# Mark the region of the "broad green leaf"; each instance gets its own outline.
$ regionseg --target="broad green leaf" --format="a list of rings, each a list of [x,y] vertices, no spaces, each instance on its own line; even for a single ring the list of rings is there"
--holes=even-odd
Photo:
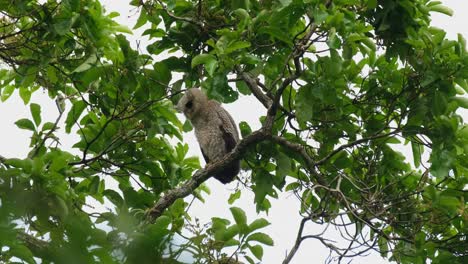
[[[387,240],[383,237],[382,236],[378,238],[378,244],[381,254],[381,256],[385,258],[387,255],[389,251]]]
[[[247,237],[247,241],[256,241],[266,245],[273,246],[274,244],[273,239],[268,235],[264,233],[260,233],[259,231],[259,233],[255,233],[250,235]]]
[[[252,129],[250,127],[247,122],[243,121],[239,123],[239,126],[242,137],[245,137],[252,133]]]
[[[234,51],[250,47],[252,45],[248,42],[244,41],[236,41],[228,46],[225,50],[225,54],[228,54],[234,52]]]
[[[190,121],[188,120],[186,120],[183,125],[182,128],[184,132],[189,132],[193,130],[193,127]]]
[[[35,124],[37,125],[35,126],[39,126],[41,122],[41,109],[40,105],[33,103],[31,103],[30,108],[31,113]]]
[[[259,245],[255,245],[253,246],[249,246],[249,249],[252,253],[257,259],[261,260],[263,256],[263,247]]]
[[[19,89],[19,94],[24,103],[24,104],[28,104],[30,100],[32,94],[28,87],[22,86]]]
[[[192,59],[191,66],[193,68],[201,64],[205,65],[205,67],[207,71],[210,76],[213,76],[214,72],[216,69],[218,64],[217,60],[215,56],[211,54],[201,54],[196,56]]]
[[[97,55],[94,53],[90,55],[83,63],[73,70],[74,73],[77,73],[85,71],[89,69],[94,66],[94,65],[97,61]]]
[[[30,249],[27,247],[23,245],[19,244],[14,244],[10,246],[9,254],[10,254],[13,256],[17,257],[22,260],[23,260],[28,263],[36,263],[35,259],[34,261],[34,256]]]
[[[245,213],[241,208],[237,207],[231,207],[230,210],[232,214],[234,219],[238,226],[242,228],[243,227],[247,225],[247,218]]]
[[[147,17],[147,11],[146,13],[143,9],[140,13],[140,16],[139,16],[135,25],[133,28],[133,29],[137,29],[144,25],[148,20]]]
[[[79,118],[86,107],[86,103],[83,101],[79,100],[74,102],[67,116],[65,123],[66,124],[65,129],[66,132],[69,133],[71,132],[71,128]]]
[[[15,123],[20,129],[24,129],[28,130],[35,131],[35,127],[32,121],[28,119],[24,118],[17,121]]]
[[[13,93],[15,89],[15,86],[11,85],[7,85],[2,89],[1,100],[2,102],[6,101]]]
[[[244,30],[245,28],[249,23],[251,19],[249,13],[244,9],[241,8],[234,10],[233,13],[235,15],[240,19],[240,22],[238,26],[238,30]]]
[[[271,224],[266,220],[267,219],[261,218],[253,221],[249,226],[249,232],[252,232],[258,229],[260,229],[269,225]]]
[[[248,87],[245,83],[244,81],[237,81],[236,84],[237,90],[241,93],[245,95],[250,95],[251,93],[250,89]]]
[[[300,187],[301,185],[301,184],[297,182],[293,182],[289,184],[285,187],[285,191],[290,192],[288,191],[293,191]]]
[[[247,256],[245,256],[245,258],[249,263],[250,264],[255,264],[256,263],[251,257]]]
[[[93,195],[98,194],[100,188],[101,182],[100,177],[98,176],[94,176],[89,186],[89,193]]]
[[[235,236],[239,234],[239,229],[238,225],[233,225],[229,227],[225,230],[225,231],[222,237],[223,242],[224,241],[228,241],[232,239]]]
[[[45,131],[50,130],[54,128],[55,124],[51,122],[46,122],[42,127],[42,131]]]
[[[332,49],[336,49],[340,48],[341,44],[341,41],[336,34],[336,32],[335,28],[332,28],[330,31],[329,36],[327,41],[327,45]]]
[[[296,103],[295,101],[297,119],[301,127],[305,127],[306,122],[312,119],[313,115],[313,107],[312,105],[315,100],[314,99],[313,91],[313,87],[309,85],[305,85],[307,86],[302,86],[296,96]]]
[[[133,31],[128,27],[124,25],[116,25],[112,27],[116,32],[126,33],[131,35],[132,33],[133,35]]]

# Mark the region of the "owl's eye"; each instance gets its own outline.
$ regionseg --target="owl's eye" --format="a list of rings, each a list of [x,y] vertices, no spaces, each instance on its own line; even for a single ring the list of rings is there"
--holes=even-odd
[[[193,104],[193,103],[194,102],[190,101],[186,103],[185,107],[190,109],[191,107],[192,109]]]

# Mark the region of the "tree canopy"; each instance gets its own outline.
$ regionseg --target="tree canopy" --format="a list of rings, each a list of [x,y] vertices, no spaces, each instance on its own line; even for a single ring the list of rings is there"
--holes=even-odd
[[[468,191],[468,127],[457,110],[468,107],[468,57],[465,40],[460,34],[457,41],[446,39],[444,30],[430,26],[430,12],[452,13],[438,1],[418,0],[163,0],[131,1],[140,16],[132,30],[113,21],[118,13],[106,13],[100,1],[61,0],[0,0],[0,95],[3,102],[17,91],[30,110],[30,117],[16,121],[17,128],[30,131],[30,153],[24,157],[0,157],[0,262],[57,263],[178,263],[188,259],[195,263],[256,263],[262,260],[264,246],[274,246],[274,241],[261,229],[270,224],[265,218],[248,219],[242,208],[231,206],[233,222],[214,214],[210,223],[200,223],[190,211],[190,203],[182,198],[209,199],[209,190],[204,183],[212,175],[237,159],[242,159],[243,176],[237,180],[245,187],[234,191],[226,203],[233,204],[243,192],[252,191],[257,211],[268,211],[280,192],[291,192],[297,197],[302,223],[292,231],[297,232],[297,239],[282,263],[289,263],[305,239],[316,239],[331,251],[331,261],[340,261],[376,250],[385,258],[401,263],[466,263],[468,258]],[[190,124],[179,120],[173,107],[184,89],[198,86],[204,89],[209,97],[224,103],[235,103],[241,95],[255,97],[264,107],[260,130],[252,130],[247,122],[238,123],[243,139],[233,151],[222,159],[201,168],[197,157],[187,157],[188,147],[181,136],[192,129]],[[302,233],[307,222],[337,227],[348,246],[342,247],[319,236]],[[44,121],[40,104],[30,101],[31,94],[43,89],[57,105],[57,118]],[[151,44],[136,50],[131,47],[126,35],[142,27]],[[65,149],[60,144],[59,131],[78,135],[72,149]],[[111,205],[107,212],[93,210],[90,200]],[[412,149],[412,157],[405,156],[399,150],[405,144]]]

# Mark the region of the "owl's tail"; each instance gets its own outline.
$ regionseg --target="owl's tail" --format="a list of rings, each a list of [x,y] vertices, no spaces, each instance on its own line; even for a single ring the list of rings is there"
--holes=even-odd
[[[213,176],[222,183],[225,184],[232,182],[240,171],[240,161],[236,161],[234,162],[223,170],[215,175]]]

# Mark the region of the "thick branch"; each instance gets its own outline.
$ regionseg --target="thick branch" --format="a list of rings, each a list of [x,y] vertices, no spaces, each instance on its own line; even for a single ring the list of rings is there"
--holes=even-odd
[[[270,108],[272,104],[272,99],[270,98],[264,93],[262,91],[258,86],[256,80],[246,72],[242,72],[238,66],[236,70],[241,79],[245,82],[251,91],[258,100],[263,104],[266,109]]]
[[[236,160],[240,159],[242,154],[248,147],[268,138],[270,134],[261,129],[254,132],[239,142],[239,144],[228,154],[221,159],[213,163],[208,163],[204,168],[197,171],[192,178],[180,186],[167,192],[164,196],[160,198],[156,204],[147,212],[147,218],[150,222],[154,222],[163,212],[179,198],[183,198],[191,194],[199,185],[218,172],[219,172]]]
[[[17,237],[17,239],[23,242],[23,244],[31,250],[35,256],[37,256],[41,258],[51,260],[51,253],[49,249],[49,243],[45,241],[39,239],[33,236],[23,232],[18,232]]]

